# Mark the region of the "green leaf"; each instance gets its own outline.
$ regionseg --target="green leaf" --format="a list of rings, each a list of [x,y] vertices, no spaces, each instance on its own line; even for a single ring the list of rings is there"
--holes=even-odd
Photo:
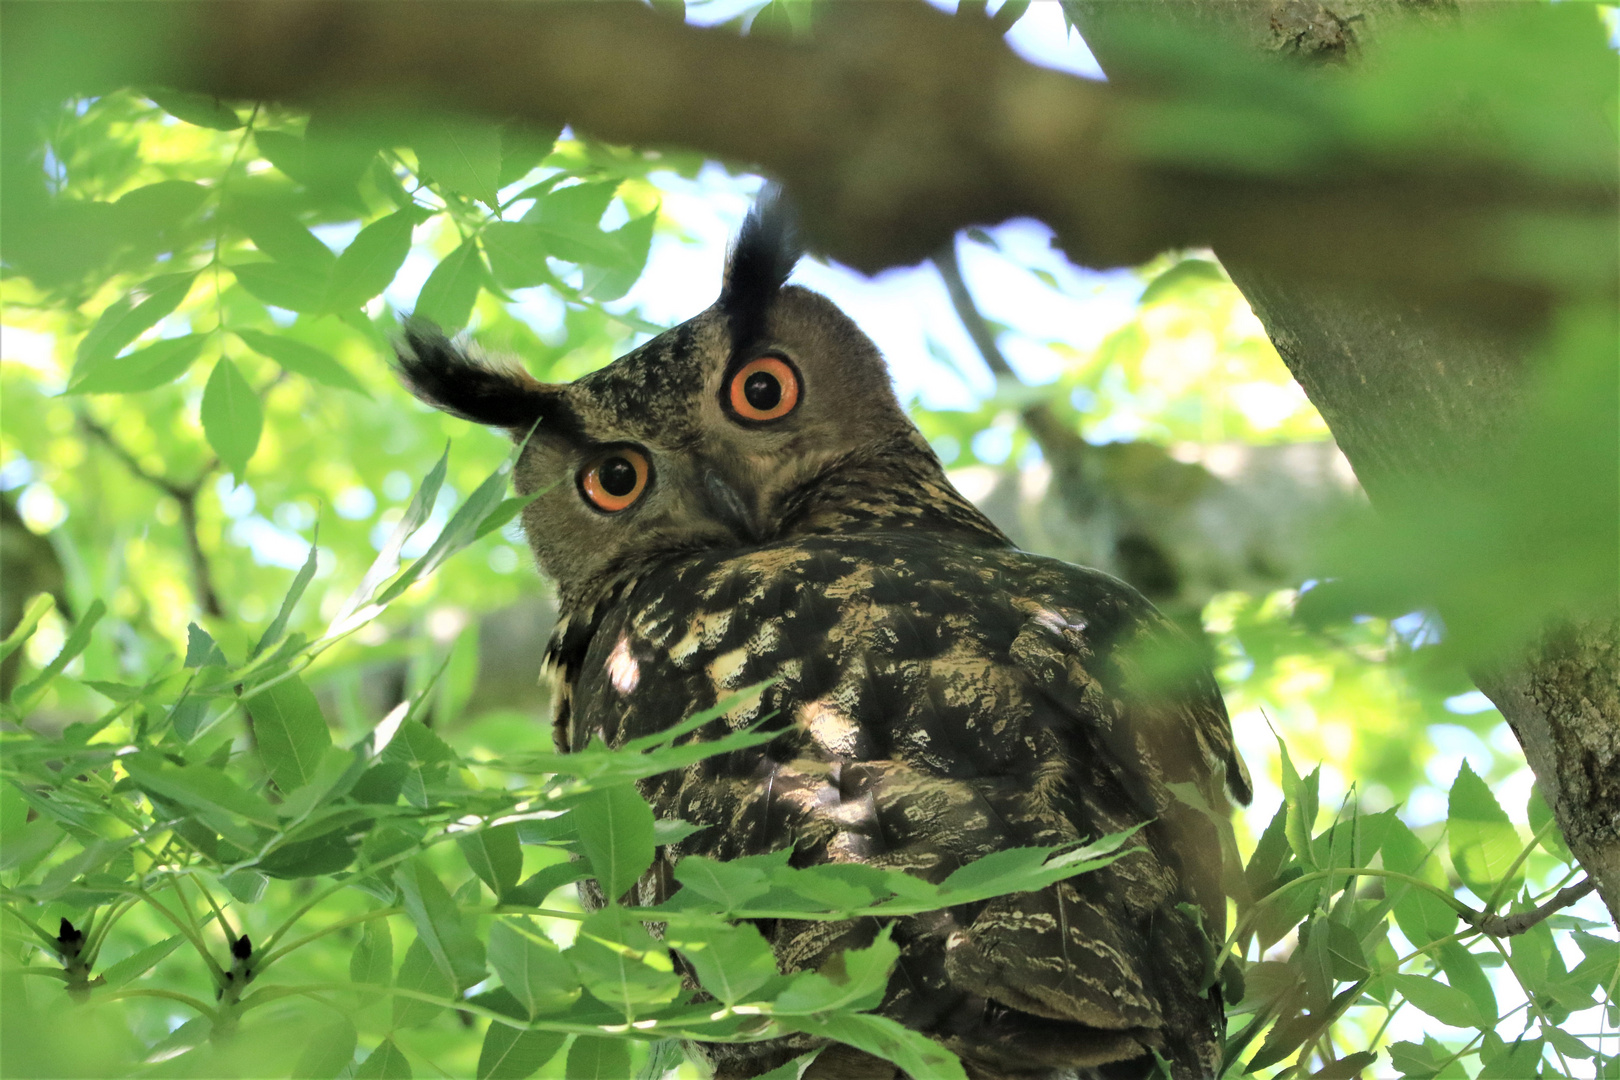
[[[176,935],[145,947],[124,959],[111,965],[101,972],[108,990],[116,989],[145,974],[170,954],[186,939],[181,935]]]
[[[322,294],[336,257],[328,247],[290,214],[274,206],[257,201],[235,200],[227,204],[225,215],[227,220],[247,235],[257,249],[279,265],[304,268],[320,281]]]
[[[624,258],[619,242],[601,229],[599,223],[618,186],[618,181],[584,183],[552,190],[539,198],[523,218],[523,223],[533,228],[550,255],[566,261],[612,267]]]
[[[525,919],[499,919],[491,924],[488,947],[490,964],[500,978],[502,984],[519,1001],[528,1018],[566,1008],[579,998],[579,983],[573,967],[550,940]]]
[[[419,941],[423,943],[446,980],[459,991],[480,981],[485,977],[485,959],[483,946],[467,927],[457,906],[446,889],[422,859],[415,859],[400,866],[395,872],[395,881],[400,891],[402,903],[417,928]]]
[[[1190,297],[1209,287],[1225,285],[1228,279],[1220,266],[1214,262],[1204,259],[1184,259],[1157,276],[1144,290],[1138,301],[1138,306],[1145,307],[1164,301]]]
[[[381,1044],[359,1065],[354,1074],[357,1080],[410,1080],[412,1073],[407,1058],[391,1039],[385,1038]]]
[[[1461,991],[1470,997],[1488,1023],[1494,1024],[1498,1016],[1498,1004],[1490,982],[1482,968],[1478,958],[1459,943],[1451,942],[1441,946],[1438,952],[1438,961],[1449,985]]]
[[[725,862],[718,861],[702,856],[690,856],[681,860],[675,867],[674,876],[683,886],[717,902],[723,911],[743,908],[748,901],[766,893],[771,887],[769,876],[771,869],[785,864],[792,851],[784,849],[778,852]]]
[[[522,869],[522,854],[516,824],[508,824],[456,834],[456,842],[469,866],[490,888],[499,899],[517,885]]]
[[[106,612],[105,604],[97,598],[72,628],[59,652],[35,678],[26,683],[13,688],[10,701],[20,712],[25,713],[33,706],[36,695],[61,673],[70,662],[83,652],[90,642],[93,628]]]
[[[1282,785],[1288,810],[1285,826],[1285,831],[1291,848],[1297,858],[1307,865],[1315,866],[1311,842],[1318,810],[1320,766],[1303,780],[1299,777],[1286,748],[1278,738],[1283,770]]]
[[[243,847],[255,846],[257,838],[254,832],[237,825],[236,818],[274,829],[280,824],[272,807],[259,795],[242,788],[223,772],[205,765],[174,766],[155,751],[145,750],[119,759],[138,786],[197,811],[200,820]]]
[[[1310,1080],[1353,1080],[1365,1070],[1372,1067],[1377,1061],[1378,1055],[1377,1051],[1359,1051],[1341,1057],[1310,1074]]]
[[[476,239],[468,238],[436,266],[421,289],[412,315],[430,320],[448,332],[453,332],[466,326],[485,276],[485,272]]]
[[[1560,828],[1555,821],[1552,811],[1543,797],[1539,785],[1533,786],[1527,809],[1528,822],[1532,833],[1540,836],[1540,845],[1556,858],[1571,866],[1576,865],[1576,861],[1570,851]]]
[[[317,568],[317,555],[318,529],[317,525],[317,536],[312,542],[306,559],[283,598],[277,613],[249,655],[250,660],[256,658],[281,639],[294,608],[312,579]]]
[[[360,307],[386,289],[409,253],[413,228],[423,215],[413,207],[397,211],[366,226],[339,256],[332,270],[331,282],[322,310],[333,312]]]
[[[653,230],[658,213],[656,209],[641,217],[633,219],[618,229],[606,234],[618,248],[618,256],[613,262],[585,266],[582,278],[582,293],[599,302],[608,302],[623,297],[637,281],[644,270],[649,253]]]
[[[495,222],[485,227],[481,234],[482,247],[488,258],[492,276],[499,285],[513,289],[552,284],[558,281],[546,261],[548,253],[542,236],[532,225],[518,222]]]
[[[330,291],[333,268],[314,263],[299,263],[275,261],[257,261],[231,264],[227,267],[248,293],[265,304],[304,314],[318,314],[323,312],[326,299]]]
[[[402,546],[428,520],[447,471],[449,450],[447,444],[446,450],[419,486],[406,510],[355,590],[345,602],[325,634],[330,637],[346,631],[357,620],[363,621],[367,609],[380,610],[372,600],[379,585],[398,571]]]
[[[512,122],[502,126],[500,133],[501,143],[501,168],[497,183],[503,188],[521,179],[536,167],[551,151],[561,131],[560,126]]]
[[[106,361],[91,369],[64,392],[70,394],[103,393],[130,393],[148,390],[171,382],[185,373],[200,354],[210,335],[206,334],[192,334],[163,340],[123,356]]]
[[[176,309],[187,296],[196,277],[195,272],[158,276],[145,281],[127,296],[109,305],[79,344],[70,386],[79,384],[97,367],[113,359],[123,348]]]
[[[515,518],[531,503],[545,493],[541,491],[528,496],[521,496],[505,499],[490,512],[478,526],[474,537],[475,541],[482,538],[499,529]]]
[[[358,1041],[358,1036],[353,1024],[345,1017],[338,1016],[307,1033],[305,1045],[291,1074],[294,1080],[333,1080],[351,1064]]]
[[[887,987],[890,973],[899,957],[899,947],[891,941],[892,924],[884,926],[871,946],[864,949],[848,949],[814,972],[802,972],[793,976],[787,988],[777,997],[772,1012],[779,1016],[825,1012],[838,1009],[860,1010],[874,1008],[879,1004]]]
[[[593,1036],[578,1036],[570,1048],[566,1065],[565,1080],[623,1080],[630,1076],[629,1044],[621,1039]]]
[[[703,989],[727,1005],[742,1002],[778,975],[774,954],[756,926],[750,923],[721,924],[703,928],[686,939],[680,930],[673,928],[666,932],[665,940],[680,951],[694,970]]]
[[[573,945],[563,953],[577,973],[580,981],[593,997],[628,1017],[634,1016],[642,1006],[666,1004],[681,992],[681,980],[674,972],[665,947],[653,940],[639,921],[626,914],[623,908],[605,908],[583,920]]]
[[[351,981],[386,986],[392,983],[393,963],[393,949],[392,936],[386,919],[374,918],[362,924],[360,937],[351,956],[349,968]]]
[[[416,155],[420,172],[426,174],[440,188],[475,198],[494,209],[498,204],[497,191],[501,169],[501,129],[495,125],[461,117],[437,116],[427,119],[412,136],[410,144]]]
[[[472,542],[482,521],[500,505],[506,486],[507,463],[503,464],[491,473],[457,510],[425,553],[378,595],[377,603],[386,604],[405,592],[412,584],[430,574],[446,559]]]
[[[55,608],[55,601],[50,593],[42,592],[35,595],[30,599],[17,624],[0,644],[0,662],[10,656],[31,637],[44,615]]]
[[[208,665],[227,666],[227,661],[222,652],[209,634],[194,623],[189,623],[187,629],[187,650],[183,664],[185,668],[198,669]]]
[[[487,1029],[480,1053],[476,1074],[478,1080],[524,1080],[553,1058],[568,1037],[562,1032],[521,1030],[493,1020]]]
[[[1251,896],[1256,899],[1267,894],[1275,885],[1278,876],[1290,857],[1291,850],[1286,831],[1288,808],[1285,803],[1278,808],[1260,838],[1244,872],[1244,879]]]
[[[1403,934],[1416,945],[1426,945],[1451,934],[1457,927],[1458,915],[1454,908],[1427,891],[1407,883],[1392,879],[1385,887],[1394,899],[1393,912]],[[1382,850],[1382,859],[1386,869],[1420,879],[1440,888],[1445,887],[1445,875],[1427,846],[1420,841],[1403,822],[1396,820],[1391,825]]]
[[[251,330],[234,330],[235,334],[254,351],[276,362],[285,369],[334,388],[351,391],[369,399],[370,394],[352,373],[328,353],[299,341],[284,336]]]
[[[1414,1007],[1447,1025],[1462,1028],[1485,1028],[1494,1023],[1494,1018],[1487,1020],[1473,1000],[1466,994],[1431,977],[1412,974],[1395,974],[1390,977],[1397,991]]]
[[[419,935],[407,949],[394,982],[396,988],[447,999],[455,996],[455,990],[449,978],[435,961],[433,953]],[[433,1019],[443,1007],[400,994],[393,997],[392,1025],[399,1028],[419,1026]]]
[[[244,122],[234,110],[212,95],[168,89],[149,89],[142,93],[171,116],[193,125],[223,131],[235,130],[244,126]]]
[[[248,703],[260,758],[282,792],[290,793],[312,781],[325,752],[332,745],[330,731],[316,698],[299,676],[293,675],[254,696]]]
[[[580,865],[570,861],[543,868],[525,880],[503,897],[503,903],[515,905],[540,907],[553,890],[577,881],[586,876]]]
[[[1330,971],[1334,979],[1341,981],[1358,981],[1368,977],[1371,973],[1369,964],[1356,934],[1349,927],[1337,922],[1326,922],[1326,945],[1330,959]]]
[[[968,1080],[959,1058],[940,1044],[890,1018],[869,1014],[832,1013],[822,1016],[799,1018],[793,1022],[803,1030],[852,1046],[893,1062],[907,1075],[935,1080]]]
[[[222,461],[239,480],[258,445],[263,425],[262,409],[257,396],[234,363],[227,357],[221,357],[208,380],[201,403],[201,420],[207,440]]]
[[[195,182],[175,180],[165,180],[133,189],[120,196],[115,204],[118,219],[126,235],[138,249],[150,249],[154,243],[161,244],[165,235],[187,221],[205,205],[213,193],[211,189]]]
[[[1539,1038],[1521,1038],[1510,1044],[1504,1044],[1500,1052],[1491,1054],[1487,1048],[1481,1052],[1482,1067],[1475,1080],[1520,1080],[1537,1075],[1537,1068],[1543,1056],[1543,1041]]]
[[[654,855],[654,815],[646,801],[632,785],[624,784],[592,790],[584,795],[574,809],[581,849],[610,903],[628,892],[652,863]]]
[[[1450,792],[1447,830],[1452,861],[1465,885],[1482,899],[1491,899],[1501,885],[1501,893],[1509,897],[1517,894],[1523,880],[1522,870],[1514,872],[1511,879],[1503,882],[1524,845],[1518,833],[1486,784],[1464,761]]]

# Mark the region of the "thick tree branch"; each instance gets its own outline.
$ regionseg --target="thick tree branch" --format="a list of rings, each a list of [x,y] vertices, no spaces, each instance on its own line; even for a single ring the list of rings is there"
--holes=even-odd
[[[1138,137],[1144,102],[1117,89],[1029,65],[1009,51],[991,20],[949,17],[920,4],[828,4],[811,42],[688,27],[635,4],[332,0],[241,0],[237,2],[23,3],[7,2],[4,68],[8,92],[65,93],[120,85],[165,84],[237,99],[446,108],[573,125],[603,139],[641,145],[680,145],[763,167],[783,179],[801,209],[808,237],[829,254],[866,270],[924,259],[964,224],[1031,215],[1052,224],[1069,256],[1088,265],[1135,264],[1169,247],[1212,245],[1234,258],[1320,279],[1374,281],[1456,301],[1490,318],[1536,322],[1549,300],[1540,287],[1502,264],[1493,214],[1612,215],[1613,187],[1527,175],[1504,178],[1498,166],[1415,152],[1403,160],[1330,160],[1313,174],[1286,179],[1156,157]]]
[[[210,560],[200,541],[197,513],[197,498],[204,480],[218,467],[217,458],[206,465],[192,481],[182,484],[147,470],[131,452],[121,444],[111,432],[86,414],[80,412],[78,419],[81,428],[92,438],[103,445],[128,471],[141,480],[157,488],[176,502],[192,575],[194,591],[199,608],[210,617],[221,617],[224,612],[214,585]]]
[[[1476,929],[1495,937],[1506,937],[1525,932],[1557,912],[1572,905],[1595,890],[1596,880],[1589,877],[1580,882],[1562,889],[1547,902],[1532,910],[1507,916],[1503,916],[1487,913],[1473,913],[1467,919]]]
[[[1330,443],[1256,447],[1212,446],[1203,448],[1210,460],[1224,459],[1219,473],[1207,462],[1179,460],[1165,448],[1147,441],[1099,446],[1090,443],[1046,401],[1033,401],[1019,415],[1040,449],[1051,472],[1050,500],[1028,493],[1024,476],[975,498],[1020,545],[1109,571],[1125,579],[1190,629],[1200,628],[1202,607],[1217,592],[1241,588],[1260,592],[1296,586],[1315,570],[1309,559],[1310,521],[1357,498],[1356,486]],[[953,244],[938,251],[934,259],[959,319],[995,377],[1022,385],[999,349],[993,329],[979,311],[963,279]]]

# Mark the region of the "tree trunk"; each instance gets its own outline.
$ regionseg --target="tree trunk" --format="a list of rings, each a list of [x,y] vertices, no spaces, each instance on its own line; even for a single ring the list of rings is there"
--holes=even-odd
[[[1495,326],[1470,324],[1417,302],[1367,290],[1325,288],[1238,258],[1222,260],[1289,368],[1323,417],[1377,510],[1417,484],[1444,491],[1516,437],[1534,387],[1533,336]],[[1505,715],[1571,848],[1594,882],[1616,924],[1620,926],[1620,621],[1588,618],[1548,626],[1533,645],[1516,659],[1473,672],[1476,682]],[[1233,3],[1228,0],[1171,0],[1158,5],[1165,18],[1221,31],[1258,47],[1317,61],[1356,60],[1376,35],[1376,26],[1402,17],[1437,18],[1433,7],[1380,0],[1336,4],[1332,11],[1311,0]],[[1107,72],[1111,65],[1110,33],[1120,5],[1069,0],[1065,5]],[[1111,76],[1129,81],[1129,73],[1117,67]]]

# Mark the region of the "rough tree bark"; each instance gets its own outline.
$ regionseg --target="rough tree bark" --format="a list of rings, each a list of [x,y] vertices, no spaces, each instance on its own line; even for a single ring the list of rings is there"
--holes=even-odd
[[[1474,458],[1479,442],[1510,434],[1527,389],[1526,343],[1558,300],[1555,290],[1504,265],[1487,228],[1495,213],[1548,214],[1614,232],[1616,184],[1494,173],[1490,167],[1418,153],[1374,164],[1350,158],[1289,181],[1156,159],[1134,142],[1131,80],[1098,86],[1018,61],[985,19],[953,19],[918,4],[834,4],[812,43],[693,29],[633,5],[245,1],[229,4],[6,4],[3,73],[12,108],[34,89],[64,93],[144,83],[301,104],[402,102],[573,124],[601,138],[646,145],[677,144],[760,165],[785,180],[821,250],[868,271],[929,256],[959,227],[1025,214],[1046,220],[1073,259],[1091,265],[1133,264],[1165,248],[1210,245],[1221,255],[1377,503],[1400,480],[1446,485]],[[1479,676],[1513,726],[1571,844],[1620,924],[1620,654],[1612,622],[1551,627],[1524,663]],[[1221,22],[1276,50],[1335,60],[1354,57],[1365,33],[1409,8],[1430,19],[1437,4],[1349,0],[1330,9],[1311,0],[1160,5],[1173,18]],[[1072,5],[1109,64],[1105,11],[1143,11],[1142,5]]]
[[[1327,423],[1376,508],[1414,484],[1439,489],[1466,477],[1477,462],[1494,460],[1491,448],[1512,443],[1536,375],[1527,357],[1535,337],[1502,325],[1476,324],[1385,289],[1303,282],[1217,242],[1215,251],[1256,312],[1281,356]],[[1475,681],[1508,719],[1571,847],[1620,926],[1620,621],[1573,620],[1548,627],[1520,660],[1474,670]],[[1165,19],[1205,27],[1283,56],[1319,62],[1355,62],[1376,45],[1378,29],[1403,20],[1455,18],[1457,12],[1399,0],[1340,0],[1330,8],[1313,0],[1232,3],[1228,0],[1162,0],[1157,6]],[[1110,77],[1130,83],[1129,65],[1115,60],[1111,47],[1119,11],[1095,0],[1070,0],[1066,5]],[[1298,238],[1303,246],[1321,242],[1309,235]]]

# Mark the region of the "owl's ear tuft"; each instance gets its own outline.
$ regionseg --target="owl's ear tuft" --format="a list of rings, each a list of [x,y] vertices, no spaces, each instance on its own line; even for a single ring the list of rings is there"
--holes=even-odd
[[[719,303],[732,322],[734,342],[739,349],[754,342],[764,329],[765,313],[804,252],[793,215],[779,187],[773,184],[766,187],[757,199],[744,222],[730,254]]]
[[[555,412],[554,394],[532,376],[518,368],[479,358],[456,346],[437,326],[426,320],[412,318],[405,323],[403,340],[396,342],[397,370],[406,388],[419,399],[454,416],[480,424],[508,429],[517,438],[521,438],[538,422]]]

